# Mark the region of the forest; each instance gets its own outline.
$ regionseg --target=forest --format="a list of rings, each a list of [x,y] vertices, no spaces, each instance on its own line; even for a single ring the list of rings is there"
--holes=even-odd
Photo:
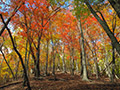
[[[120,0],[0,0],[0,90],[120,90]]]

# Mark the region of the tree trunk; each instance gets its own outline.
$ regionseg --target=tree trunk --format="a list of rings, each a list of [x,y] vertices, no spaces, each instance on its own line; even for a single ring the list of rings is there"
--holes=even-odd
[[[86,63],[86,58],[85,51],[84,40],[84,36],[81,23],[81,20],[79,19],[80,26],[79,24],[80,28],[81,34],[82,43],[81,44],[82,58],[82,62],[83,68],[82,80],[87,81],[89,81],[88,76],[87,68]]]
[[[30,50],[28,53],[27,61],[26,65],[27,64],[26,70],[27,68],[28,78],[29,76],[30,71],[29,68],[29,62],[30,54]]]
[[[58,63],[57,64],[58,68],[57,66],[59,72],[60,70],[61,72],[60,61],[60,56],[58,52]]]
[[[112,78],[111,74],[112,75],[110,68],[109,61],[108,62],[109,58],[107,51],[106,52],[105,59],[105,63],[106,73],[111,81],[111,76]]]
[[[74,48],[72,47],[71,51],[70,54],[71,52],[70,58],[71,56],[71,61],[70,59],[71,63],[71,75],[74,75]]]
[[[46,56],[46,60],[45,71],[45,75],[49,74],[48,73],[48,59],[49,47],[49,41],[47,39],[47,45]]]
[[[78,60],[75,60],[76,66],[76,72],[79,73],[79,71]]]
[[[15,78],[14,74],[9,64],[6,59],[4,54],[2,50],[1,51],[1,52],[6,63],[13,77],[14,80]]]
[[[82,78],[83,70],[82,59],[82,55],[81,46],[81,42],[80,41],[81,41],[79,37],[80,51],[80,75]],[[79,36],[81,34],[79,29]]]
[[[37,55],[37,59],[35,63],[35,77],[39,77],[40,75],[40,64],[39,63],[40,59],[39,61],[40,57],[40,46],[41,34],[38,38],[37,50],[36,57]]]
[[[96,54],[96,50],[95,53],[94,58],[95,70],[96,74],[96,78],[99,79],[99,75],[100,75],[98,64]]]
[[[54,44],[53,40],[52,35],[51,35],[52,47],[52,53],[53,51],[52,55],[53,53],[52,60],[53,58],[52,62],[53,61],[52,73],[54,77],[54,80],[56,80],[55,69],[55,59],[56,53],[54,47],[55,49]]]
[[[65,57],[64,59],[65,55],[65,52],[64,54],[65,47],[63,43],[62,50],[62,57],[63,69],[63,73],[66,73],[66,68]]]
[[[111,82],[114,82],[115,74],[115,52],[113,44],[112,46],[112,73],[111,78]]]
[[[35,64],[35,76],[38,77],[40,76],[40,63],[39,65],[40,59],[39,61],[40,57],[40,43],[43,32],[43,29],[42,29],[37,33],[39,33],[38,37],[37,46],[37,53],[36,54],[37,58]],[[41,26],[44,27],[43,24],[43,17],[42,19]]]
[[[28,72],[28,69],[27,66],[28,68],[27,63],[27,57],[28,49],[27,51],[28,45],[28,38],[26,41],[25,54],[25,63],[26,69]],[[27,73],[27,74],[28,74],[29,73]]]
[[[17,77],[19,65],[20,60],[18,60],[16,66],[15,73],[16,71],[15,76],[16,81],[17,79]]]
[[[83,68],[82,59],[83,61],[82,56],[82,51],[81,54],[81,59],[80,63],[81,67],[80,68],[80,75],[82,78],[83,72]]]

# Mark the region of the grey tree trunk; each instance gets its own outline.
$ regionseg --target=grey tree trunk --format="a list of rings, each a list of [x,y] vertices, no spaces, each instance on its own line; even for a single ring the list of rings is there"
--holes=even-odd
[[[82,41],[81,45],[82,57],[82,61],[83,69],[82,80],[87,81],[89,81],[88,76],[87,68],[86,61],[85,49],[84,42],[84,36],[81,23],[81,20],[79,18],[79,25],[81,33],[81,37]]]
[[[80,75],[82,78],[83,71],[82,58],[82,51],[80,50]],[[81,41],[79,37],[79,40],[80,48],[81,50]],[[79,29],[79,36],[81,34]]]
[[[76,66],[76,72],[79,73],[79,67],[78,60],[75,60]]]
[[[72,46],[72,49],[70,50],[71,56],[70,54],[71,60],[70,59],[71,64],[71,75],[74,75],[74,69],[75,71],[74,64],[74,48]]]
[[[52,53],[53,51],[52,55],[53,53],[52,57],[53,61],[52,59],[53,62],[52,73],[54,77],[54,80],[56,80],[55,69],[55,62],[56,52],[54,48],[55,48],[55,45],[53,41],[52,35],[51,35],[52,47]]]
[[[114,82],[115,74],[115,52],[113,44],[112,46],[112,73],[111,78],[111,82]]]
[[[65,52],[64,54],[65,47],[63,43],[62,50],[62,57],[63,69],[63,73],[66,73],[66,68],[65,57],[64,59],[65,55]]]
[[[59,72],[60,70],[61,72],[60,60],[60,55],[58,53],[58,63],[57,64],[58,68],[57,66]]]
[[[99,79],[99,75],[100,75],[98,64],[96,55],[97,55],[95,50],[94,61],[95,67],[96,77],[98,79]]]
[[[109,60],[108,62],[109,58],[107,51],[106,50],[105,61],[106,73],[111,81],[112,74],[110,69]]]
[[[49,47],[48,49],[49,45],[49,41],[47,39],[47,45],[46,56],[46,60],[45,71],[45,75],[49,74],[48,73],[48,59]]]

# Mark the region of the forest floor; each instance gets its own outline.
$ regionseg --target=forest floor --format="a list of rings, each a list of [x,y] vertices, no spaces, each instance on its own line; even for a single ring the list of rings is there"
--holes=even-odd
[[[76,75],[72,76],[69,74],[57,73],[56,76],[57,80],[55,82],[54,80],[54,76],[50,75],[50,76],[43,77],[38,79],[31,77],[30,79],[30,83],[32,90],[120,90],[120,80],[116,80],[116,82],[115,83],[111,83],[108,78],[109,77],[101,77],[99,80],[95,79],[95,75],[94,75],[90,77],[90,81],[89,82],[83,81],[82,80],[80,76],[81,75]],[[24,87],[23,89],[22,84],[22,79],[20,79],[20,80],[12,82],[9,82],[3,85],[0,85],[0,90],[26,90],[27,87]]]

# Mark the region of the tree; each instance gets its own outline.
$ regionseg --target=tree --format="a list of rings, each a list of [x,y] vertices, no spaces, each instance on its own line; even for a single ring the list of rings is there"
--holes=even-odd
[[[25,3],[21,0],[19,4],[17,5],[19,6],[16,6],[12,13],[8,18],[6,22],[7,26],[8,25],[12,18],[20,8],[20,7]],[[5,28],[5,24],[0,31],[0,36],[1,36],[6,27]]]
[[[2,15],[0,13],[0,16],[2,20],[3,24],[4,22],[5,27],[7,30],[11,39],[13,47],[15,51],[19,57],[24,71],[24,75],[25,79],[24,78],[25,82],[26,84],[27,82],[28,89],[31,90],[30,84],[29,81],[26,70],[25,66],[23,62],[22,56],[21,55],[17,49],[14,42],[10,29],[7,27],[7,25],[4,20]]]
[[[119,54],[120,56],[120,45],[118,41],[114,35],[111,31],[109,27],[106,22],[106,21],[103,16],[101,12],[99,10],[98,13],[100,13],[100,14],[102,18],[102,19],[97,15],[97,11],[96,13],[94,9],[93,11],[93,9],[87,0],[86,0],[84,1],[91,12],[101,25],[104,29],[107,34],[111,40],[112,43]]]

